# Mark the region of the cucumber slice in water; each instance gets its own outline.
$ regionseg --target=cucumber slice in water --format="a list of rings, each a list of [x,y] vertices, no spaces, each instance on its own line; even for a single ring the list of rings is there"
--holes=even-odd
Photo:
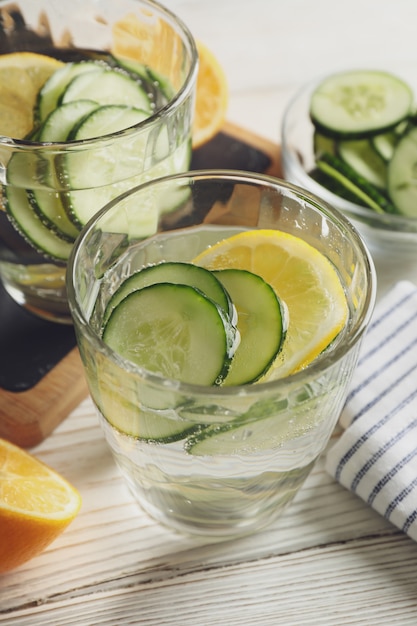
[[[184,443],[185,450],[190,454],[197,456],[222,456],[254,454],[264,451],[279,448],[284,444],[310,433],[323,418],[318,409],[321,400],[316,391],[310,391],[306,386],[298,395],[294,405],[294,398],[290,401],[285,394],[258,400],[243,414],[227,423],[219,424],[212,424],[202,427],[189,435]]]
[[[285,439],[277,434],[277,425],[279,421],[275,415],[255,421],[239,421],[226,423],[222,425],[211,425],[190,435],[185,442],[185,448],[188,453],[197,456],[214,456],[242,454],[252,454],[263,450],[270,449],[279,444],[273,440],[277,439],[280,444]]]
[[[44,142],[65,142],[76,123],[78,124],[85,117],[98,107],[97,103],[91,100],[77,100],[58,107],[48,115],[39,131],[39,141]]]
[[[166,127],[162,126],[157,133],[142,132],[128,141],[107,144],[93,153],[78,151],[74,154],[68,153],[63,166],[63,178],[68,180],[71,190],[68,194],[66,208],[71,219],[80,227],[84,226],[97,210],[118,195],[148,180],[165,176],[188,168],[191,151],[188,143],[178,146],[174,151],[170,150]],[[70,139],[79,140],[88,139],[106,132],[116,132],[136,125],[147,119],[148,115],[145,111],[124,105],[108,105],[96,109],[79,124],[70,134]],[[156,223],[160,214],[170,212],[187,196],[188,190],[181,190],[180,193],[167,193],[157,199],[151,191],[148,205],[140,213],[136,209],[136,203],[131,212],[127,207],[119,214],[120,226],[113,222],[111,227],[114,233],[127,228],[125,214],[131,217],[136,214],[138,221],[137,233],[131,233],[131,238],[145,236],[155,233],[153,226],[147,227],[142,222]],[[155,158],[161,159],[152,166],[141,172],[147,157],[151,152],[155,152]]]
[[[114,56],[116,64],[129,72],[139,76],[143,80],[157,86],[158,88],[164,96],[166,103],[175,95],[175,91],[170,81],[158,72],[143,64],[133,60]]]
[[[313,92],[310,103],[310,116],[316,128],[329,135],[347,138],[364,138],[394,127],[409,115],[412,109],[413,101],[413,93],[411,87],[400,78],[387,72],[370,70],[358,70],[338,73],[330,76],[323,80]]]
[[[233,324],[236,320],[233,304],[227,292],[220,281],[209,270],[202,268],[190,263],[178,262],[166,262],[155,265],[146,267],[133,274],[121,284],[108,303],[103,318],[103,324],[105,325],[112,312],[125,297],[134,291],[138,290],[153,284],[164,282],[168,283],[188,285],[197,288],[201,291],[209,298],[218,304],[231,319]]]
[[[249,271],[238,269],[225,269],[212,272],[218,278],[228,291],[238,313],[237,326],[240,336],[240,342],[232,360],[229,371],[223,385],[240,385],[255,382],[265,375],[277,356],[283,344],[286,326],[284,309],[273,288],[259,276]]]
[[[143,109],[151,114],[152,109],[149,97],[145,89],[141,86],[140,82],[135,80],[130,76],[116,69],[108,68],[98,68],[93,71],[76,76],[67,86],[60,99],[60,104],[64,104],[72,101],[83,99],[92,100],[101,105],[112,104],[121,104]]]
[[[111,389],[102,387],[100,395],[97,400],[99,409],[109,424],[123,434],[145,442],[152,443],[168,444],[185,438],[201,428],[198,424],[184,420],[180,420],[176,414],[170,414],[170,410],[148,410],[143,407],[139,407],[117,394]]]
[[[158,283],[133,292],[123,299],[113,311],[104,329],[103,339],[114,351],[136,364],[156,374],[184,382],[199,385],[220,385],[226,375],[236,346],[237,331],[220,307],[198,290],[188,285],[163,283]]]
[[[32,189],[27,190],[27,200],[24,194],[15,194],[11,191],[7,191],[10,207],[10,212],[13,212],[16,221],[18,224],[22,218],[25,223],[29,219],[26,214],[30,209],[34,214],[34,219],[40,220],[44,226],[49,228],[60,238],[69,241],[74,241],[79,231],[68,217],[67,213],[62,204],[59,194],[53,190],[54,180],[56,175],[53,155],[49,159],[24,152],[15,152],[9,162],[7,170],[7,183],[17,189],[25,189],[26,185],[30,184],[30,180],[34,181],[35,185]],[[25,206],[21,209],[14,205],[16,198],[21,198]],[[37,188],[35,181],[40,184]]]
[[[127,129],[140,123],[147,119],[149,116],[145,110],[128,105],[118,104],[108,104],[96,107],[78,123],[75,123],[72,129],[68,135],[68,140],[85,140],[100,137]],[[79,184],[78,179],[73,177],[74,183]]]
[[[148,136],[143,132],[134,141],[120,142],[98,148],[93,153],[91,150],[68,153],[62,165],[62,180],[68,180],[70,191],[68,192],[66,208],[71,219],[79,226],[84,226],[97,210],[116,196],[134,186],[136,182],[135,178],[141,163],[144,159]],[[68,137],[69,140],[79,141],[100,136],[107,133],[118,132],[138,124],[147,119],[148,115],[145,111],[124,105],[100,106],[73,128]]]
[[[64,240],[60,237],[50,228],[44,225],[41,219],[37,216],[30,203],[27,193],[24,189],[10,186],[5,186],[6,206],[6,210],[15,226],[25,239],[30,242],[37,251],[55,260],[67,261],[73,244]]]
[[[53,73],[40,90],[38,97],[35,113],[40,122],[43,122],[52,111],[55,110],[61,97],[68,85],[76,76],[99,69],[101,65],[94,61],[83,61],[81,62],[67,63]]]
[[[79,233],[79,229],[70,221],[61,200],[60,195],[56,192],[43,189],[35,189],[27,191],[29,201],[32,208],[37,215],[46,226],[61,238],[67,241],[74,242]]]

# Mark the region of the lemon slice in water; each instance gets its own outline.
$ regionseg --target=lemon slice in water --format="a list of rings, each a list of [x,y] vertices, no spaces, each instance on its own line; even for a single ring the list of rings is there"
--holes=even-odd
[[[306,367],[330,344],[346,325],[348,317],[348,305],[341,281],[333,264],[320,252],[302,239],[282,231],[266,229],[246,231],[221,241],[199,254],[192,262],[211,270],[231,268],[244,269],[259,275],[274,288],[279,298],[286,304],[288,311],[288,326],[284,345],[268,375],[268,379],[284,377]]]

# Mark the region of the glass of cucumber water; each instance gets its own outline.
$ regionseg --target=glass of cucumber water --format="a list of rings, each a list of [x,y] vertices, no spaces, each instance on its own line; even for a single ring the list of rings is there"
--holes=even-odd
[[[344,402],[362,338],[369,322],[375,300],[375,273],[368,251],[353,226],[337,211],[301,189],[271,177],[232,171],[201,171],[160,178],[140,186],[113,200],[87,224],[72,250],[67,271],[68,296],[86,376],[99,419],[115,459],[140,505],[155,519],[176,530],[217,538],[233,537],[258,530],[273,521],[293,499],[328,442]]]
[[[65,268],[73,244],[82,228],[97,210],[123,191],[154,178],[188,170],[191,157],[191,135],[198,57],[193,37],[182,21],[164,7],[150,0],[76,0],[66,3],[61,0],[0,0],[0,134],[1,190],[0,219],[0,276],[5,288],[15,301],[44,318],[58,322],[71,323],[65,287]]]

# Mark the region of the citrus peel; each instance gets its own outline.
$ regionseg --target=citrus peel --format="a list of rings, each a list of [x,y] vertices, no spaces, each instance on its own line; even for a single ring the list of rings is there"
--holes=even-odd
[[[81,506],[81,497],[77,489],[50,467],[21,448],[3,439],[0,439],[0,574],[16,568],[39,554],[55,539],[59,536],[78,514]]]

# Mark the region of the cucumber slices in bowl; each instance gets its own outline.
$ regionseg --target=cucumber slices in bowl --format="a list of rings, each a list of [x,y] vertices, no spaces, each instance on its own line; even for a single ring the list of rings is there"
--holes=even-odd
[[[316,128],[321,129],[324,134],[348,138],[361,138],[383,132],[394,127],[405,119],[411,112],[413,101],[413,93],[409,85],[399,78],[389,73],[375,70],[358,70],[338,73],[325,78],[317,87],[311,96],[310,109],[310,114]]]
[[[379,213],[391,213],[413,218],[417,217],[413,172],[417,162],[416,127],[417,122],[413,91],[409,85],[399,77],[390,73],[376,70],[356,70],[334,74],[324,79],[313,91],[310,101],[310,117],[315,129],[313,143],[316,166],[310,174],[315,180],[337,195]]]

